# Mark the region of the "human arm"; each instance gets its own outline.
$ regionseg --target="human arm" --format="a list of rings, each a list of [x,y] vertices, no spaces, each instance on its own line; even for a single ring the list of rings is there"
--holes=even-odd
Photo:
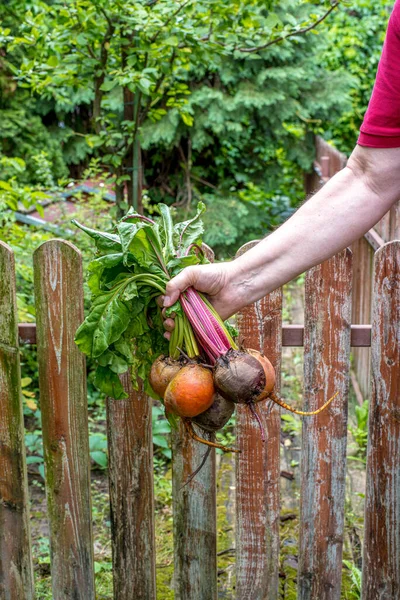
[[[190,285],[208,294],[217,311],[225,318],[277,288],[306,270],[330,257],[360,237],[381,219],[400,196],[400,0],[396,0],[393,9],[372,96],[361,129],[358,144],[350,158],[347,166],[334,177],[284,224],[243,256],[231,262],[186,269],[168,284],[165,306],[169,306],[177,300],[180,292]],[[170,330],[175,323],[170,319],[166,319],[165,326]]]
[[[168,283],[164,306],[171,306],[178,298],[180,293],[190,285],[208,294],[214,306],[223,318],[227,318],[245,306],[259,299],[313,266],[329,258],[359,238],[381,219],[400,196],[400,148],[373,148],[357,146],[353,152],[346,167],[338,173],[317,193],[311,198],[283,225],[242,256],[228,263],[189,267]],[[170,329],[174,324],[168,319],[165,326]]]

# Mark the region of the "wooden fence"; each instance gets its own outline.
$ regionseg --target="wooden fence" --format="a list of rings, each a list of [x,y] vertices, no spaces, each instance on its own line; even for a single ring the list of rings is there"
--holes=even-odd
[[[351,248],[353,252],[353,284],[352,323],[357,324],[366,324],[371,323],[372,314],[373,282],[373,263],[374,253],[387,242],[400,239],[400,200],[382,219],[378,224],[361,238],[352,244]],[[315,137],[315,158],[313,171],[306,176],[305,187],[307,193],[314,193],[347,164],[347,157],[318,136]],[[370,350],[355,348],[353,352],[355,377],[351,378],[355,388],[360,390],[359,397],[368,398],[371,375],[371,357]]]
[[[319,416],[304,420],[301,467],[302,478],[298,584],[299,600],[339,600],[341,587],[350,348],[372,344],[372,381],[368,455],[362,600],[399,600],[400,581],[400,241],[383,245],[375,254],[374,304],[372,326],[351,326],[352,290],[352,251],[346,250],[306,274],[305,326],[282,327],[282,294],[280,289],[244,310],[237,318],[242,341],[270,356],[279,377],[282,345],[304,345],[304,405],[313,410],[338,390],[340,396]],[[74,334],[83,317],[83,285],[81,255],[71,243],[53,239],[39,246],[34,256],[37,327],[17,324],[13,251],[5,244],[0,243],[0,600],[30,600],[35,597],[29,527],[29,507],[24,444],[18,338],[37,344],[51,553],[53,600],[95,600],[91,514],[85,360],[74,344]],[[132,391],[128,377],[122,378],[130,397],[125,400],[108,400],[109,471],[114,584],[114,600],[151,600],[156,599],[154,510],[152,464],[151,401],[141,392]],[[237,409],[237,445],[241,451],[236,463],[236,600],[273,600],[278,599],[280,486],[280,411],[260,403],[260,411],[268,441],[262,443],[256,423],[242,405]],[[180,488],[205,451],[181,429],[173,440],[173,493],[175,569],[175,600],[217,600],[215,455],[190,485]],[[253,244],[247,244],[239,252],[244,252]]]

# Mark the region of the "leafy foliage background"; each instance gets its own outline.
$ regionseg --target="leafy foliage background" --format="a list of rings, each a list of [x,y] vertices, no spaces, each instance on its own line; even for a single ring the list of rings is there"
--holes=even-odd
[[[126,208],[125,186],[130,177],[126,148],[140,143],[143,168],[144,203],[150,211],[160,200],[189,215],[199,199],[206,199],[210,209],[206,218],[207,240],[222,257],[232,256],[241,243],[264,234],[283,221],[302,198],[302,174],[310,168],[313,156],[313,133],[322,134],[344,151],[351,151],[371,90],[391,3],[368,0],[343,1],[317,28],[256,52],[249,50],[315,22],[332,3],[288,0],[264,3],[231,1],[222,5],[212,0],[180,3],[175,0],[160,0],[155,3],[131,0],[123,5],[115,0],[72,0],[56,2],[9,0],[0,7],[1,26],[0,31],[0,152],[5,156],[23,158],[26,169],[17,176],[20,183],[48,186],[68,177],[80,177],[94,159],[119,192],[121,208]],[[37,167],[37,155],[48,161],[51,177],[45,181]],[[129,102],[138,104],[133,126],[127,117]],[[0,168],[1,179],[8,175]]]

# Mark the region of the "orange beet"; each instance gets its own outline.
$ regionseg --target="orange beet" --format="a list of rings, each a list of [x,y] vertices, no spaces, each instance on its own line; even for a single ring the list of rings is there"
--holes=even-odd
[[[150,384],[152,388],[157,394],[163,398],[169,383],[181,369],[182,365],[179,361],[176,361],[169,357],[166,357],[162,355],[155,360],[151,368],[149,379]]]
[[[174,413],[182,417],[192,418],[206,411],[212,404],[215,391],[213,381],[213,377],[211,371],[197,364],[189,364],[181,369],[171,381],[168,386],[165,393],[164,399],[166,410]]]

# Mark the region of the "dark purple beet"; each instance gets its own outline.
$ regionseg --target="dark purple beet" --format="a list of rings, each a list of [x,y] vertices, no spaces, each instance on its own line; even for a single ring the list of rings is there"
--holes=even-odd
[[[266,376],[262,365],[258,359],[245,352],[234,350],[229,350],[226,354],[218,359],[214,369],[214,384],[218,392],[225,398],[230,400],[235,403],[245,403],[256,401],[257,397],[262,393],[266,385]]]
[[[223,428],[229,420],[234,411],[234,403],[224,398],[216,392],[213,403],[209,409],[192,419],[192,421],[206,431],[213,432]]]

